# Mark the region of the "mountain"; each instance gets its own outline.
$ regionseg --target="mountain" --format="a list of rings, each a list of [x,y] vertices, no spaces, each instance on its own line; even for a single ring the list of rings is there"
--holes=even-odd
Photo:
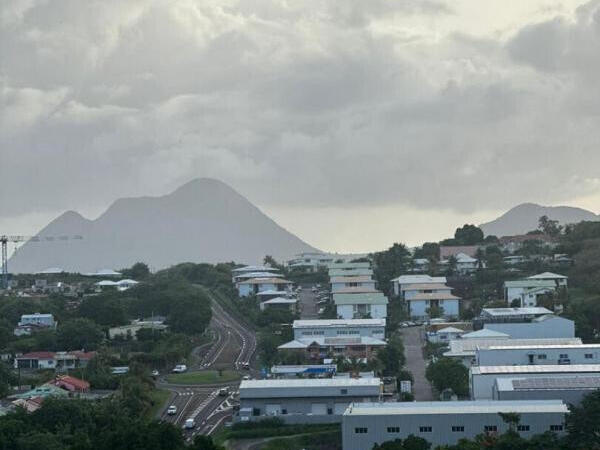
[[[227,185],[217,180],[201,178],[189,182],[168,195],[156,197],[123,198],[116,201],[96,220],[89,220],[72,211],[66,212],[50,223],[37,234],[41,237],[48,236],[81,235],[84,239],[47,242],[27,242],[10,258],[9,269],[15,273],[40,271],[50,267],[60,267],[67,271],[80,272],[90,272],[105,268],[116,269],[130,266],[139,260],[145,262],[153,269],[160,269],[182,262],[207,262],[211,263],[233,261],[244,263],[259,263],[267,253],[278,259],[283,259],[304,251],[317,251],[315,249],[277,224],[241,195]]]
[[[600,216],[590,211],[580,208],[564,206],[549,207],[531,203],[523,203],[511,209],[501,216],[494,220],[480,225],[485,235],[495,235],[499,237],[503,236],[524,234],[532,230],[537,229],[539,218],[544,215],[553,220],[558,220],[560,224],[575,223],[582,221],[596,221],[600,220]]]

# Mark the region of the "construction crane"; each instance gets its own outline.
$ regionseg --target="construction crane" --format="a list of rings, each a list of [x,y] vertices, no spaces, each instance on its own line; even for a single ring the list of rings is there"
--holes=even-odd
[[[57,236],[35,236],[13,235],[14,236],[6,235],[0,235],[2,266],[2,286],[4,289],[8,289],[8,244],[9,242],[17,244],[23,242],[53,242],[57,241],[80,240],[84,238],[80,235],[75,235],[71,236],[67,235]]]

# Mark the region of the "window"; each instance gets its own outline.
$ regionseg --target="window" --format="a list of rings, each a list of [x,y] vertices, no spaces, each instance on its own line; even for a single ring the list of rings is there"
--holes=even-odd
[[[282,409],[281,412],[282,415],[286,415],[287,413],[287,409]]]
[[[464,432],[464,426],[452,426],[452,432]]]
[[[311,335],[313,334],[312,331],[304,331],[303,330],[302,335]]]
[[[420,432],[423,433],[428,433],[432,432],[432,427],[430,426],[420,426],[419,429]]]
[[[517,428],[518,431],[530,431],[530,426],[528,425],[518,425]]]
[[[260,416],[260,409],[258,408],[253,408],[252,413],[253,416]]]
[[[554,432],[563,431],[563,425],[550,425],[550,431],[556,431]]]
[[[495,425],[487,425],[485,426],[484,427],[484,431],[487,432],[497,432],[497,426]]]
[[[559,359],[569,359],[569,358],[568,354],[560,354],[559,357]]]
[[[348,392],[347,389],[343,388],[345,389],[341,389],[340,391],[341,395],[347,395]]]
[[[399,433],[400,431],[400,427],[387,427],[387,432],[390,433]]]
[[[594,358],[593,354],[589,353],[586,353],[585,355],[585,359],[592,359]]]
[[[314,331],[313,334],[316,335],[324,335],[324,331]]]
[[[537,357],[538,359],[543,360],[547,359],[547,355],[545,354],[538,354]]]
[[[348,333],[347,330],[338,330],[337,333],[337,335],[346,335]]]
[[[327,413],[328,415],[332,415],[333,413],[333,409],[331,408],[327,408]]]
[[[355,430],[355,434],[364,434],[368,433],[368,428],[364,427],[356,427]]]

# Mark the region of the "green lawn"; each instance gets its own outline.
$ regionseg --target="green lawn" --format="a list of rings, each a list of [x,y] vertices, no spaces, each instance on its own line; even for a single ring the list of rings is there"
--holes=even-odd
[[[212,370],[206,370],[208,371],[193,372],[189,372],[178,374],[171,374],[167,376],[167,382],[175,384],[213,384],[224,383],[239,380],[242,376],[236,372],[228,370],[222,371],[222,375],[220,377],[218,371]]]
[[[168,400],[170,396],[170,392],[166,390],[154,389],[150,394],[153,403],[152,407],[148,410],[147,415],[150,418],[154,418],[165,404]]]

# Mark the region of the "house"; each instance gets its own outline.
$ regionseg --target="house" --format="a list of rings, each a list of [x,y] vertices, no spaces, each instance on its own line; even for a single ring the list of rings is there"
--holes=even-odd
[[[341,258],[337,255],[319,252],[304,252],[294,256],[294,257],[286,262],[289,269],[305,269],[313,272],[322,267],[328,267],[326,266]]]
[[[272,278],[253,278],[246,280],[237,283],[239,296],[241,297],[245,297],[256,294],[260,292],[278,290],[276,291],[285,290],[291,290],[293,283],[287,280],[280,278],[270,277]]]
[[[458,339],[461,335],[466,334],[464,330],[450,326],[439,329],[435,332],[427,332],[427,338],[428,342],[435,343],[448,343],[452,340]]]
[[[373,270],[369,268],[356,268],[354,269],[329,269],[328,274],[330,278],[337,277],[360,276],[365,276],[372,277],[373,274]]]
[[[68,375],[59,375],[53,380],[45,384],[55,386],[60,388],[69,392],[75,392],[80,393],[89,392],[90,388],[90,383],[84,380],[79,379]]]
[[[503,257],[503,262],[508,265],[516,265],[524,263],[528,260],[527,259],[526,257],[522,255],[513,255],[509,256]]]
[[[550,314],[530,319],[525,319],[521,321],[493,322],[485,323],[483,328],[508,334],[511,338],[518,339],[555,338],[570,338],[575,336],[575,326],[572,320]]]
[[[375,281],[369,276],[345,276],[343,277],[337,276],[330,278],[331,292],[333,293],[350,289],[363,289],[363,292],[372,292],[376,291],[375,286]]]
[[[494,395],[494,386],[498,379],[509,378],[549,378],[583,376],[600,376],[600,364],[584,364],[582,365],[524,365],[516,366],[512,365],[502,366],[472,366],[469,370],[469,382],[471,398],[475,400],[492,400]]]
[[[260,302],[264,301],[279,297],[287,297],[291,294],[287,291],[283,290],[267,290],[259,292],[256,295]]]
[[[477,365],[483,366],[506,365],[523,365],[592,364],[600,364],[600,344],[571,344],[537,345],[533,344],[525,345],[513,345],[510,340],[491,347],[477,349],[476,354]]]
[[[402,290],[403,286],[410,284],[427,284],[446,285],[446,277],[434,277],[427,275],[423,274],[415,275],[411,274],[409,275],[402,275],[396,278],[391,280],[394,296],[402,296]]]
[[[481,337],[465,338],[465,333],[461,338],[449,341],[449,350],[442,354],[446,357],[452,358],[463,363],[467,368],[477,364],[476,355],[477,349],[482,349],[491,347],[504,345],[517,346],[535,346],[540,347],[544,346],[565,345],[577,345],[582,344],[581,338],[529,339],[511,339],[507,334],[500,334],[500,336],[488,337]],[[488,330],[479,330],[483,332]]]
[[[485,263],[475,258],[464,253],[458,253],[454,256],[456,264],[456,271],[461,274],[468,274],[473,272],[480,268],[485,268]],[[449,267],[451,260],[449,259],[444,259],[439,262],[439,265]]]
[[[437,308],[440,312],[441,316],[448,318],[456,318],[459,314],[459,304],[460,298],[451,294],[452,289],[444,284],[438,283],[417,283],[413,284],[403,284],[401,288],[401,297],[406,301],[410,318],[423,319],[430,317],[430,311]]]
[[[339,263],[332,263],[327,266],[329,270],[344,270],[365,269],[371,269],[371,262],[341,262]]]
[[[351,402],[377,401],[381,390],[381,380],[377,378],[327,378],[325,379],[283,379],[261,380],[245,380],[241,382],[239,390],[240,403],[239,414],[234,417],[234,421],[240,422],[254,421],[276,416],[287,423],[340,423],[343,415]]]
[[[380,292],[375,292],[371,293],[333,293],[333,300],[336,307],[337,316],[344,319],[365,318],[385,319],[387,316],[387,309],[388,299]]]
[[[527,234],[523,235],[505,236],[499,238],[499,243],[501,250],[508,253],[513,254],[518,251],[522,248],[525,242],[530,241],[536,241],[544,247],[551,247],[556,245],[553,238],[550,236],[542,234]]]
[[[54,369],[55,367],[54,352],[31,352],[16,357],[14,361],[14,368],[31,369]]]
[[[14,330],[14,336],[29,335],[33,332],[43,329],[56,328],[56,323],[52,314],[44,314],[37,313],[33,314],[23,314],[17,326]]]
[[[549,272],[545,272],[528,277],[527,279],[532,280],[537,280],[550,281],[554,282],[556,287],[567,287],[568,283],[568,277],[563,275],[558,274]]]
[[[533,400],[558,399],[569,405],[579,406],[583,398],[587,395],[595,391],[600,389],[600,376],[576,375],[571,376],[526,378],[517,377],[513,378],[500,378],[496,379],[493,387],[493,400]]]
[[[108,334],[110,339],[113,339],[119,336],[124,337],[130,337],[136,340],[138,331],[142,329],[148,329],[153,330],[157,333],[161,332],[167,329],[169,327],[163,322],[167,319],[160,317],[145,319],[136,319],[131,321],[128,325],[113,327],[109,328]]]
[[[555,291],[560,286],[566,287],[566,279],[537,278],[530,277],[524,280],[504,281],[504,297],[509,306],[515,300],[528,302],[537,301],[537,296],[541,295],[541,293],[547,293]],[[531,297],[532,293],[538,293]],[[542,276],[546,274],[538,274]]]
[[[567,405],[560,400],[514,400],[512,401],[475,401],[360,403],[356,402],[349,406],[342,418],[342,438],[344,450],[360,450],[371,449],[374,445],[397,439],[404,439],[411,435],[425,439],[434,447],[458,444],[459,439],[472,439],[481,434],[490,433],[494,434],[508,432],[509,426],[500,415],[507,413],[519,414],[520,422],[516,432],[525,439],[550,431],[563,435],[565,428],[565,417],[569,411]]]
[[[278,346],[279,350],[299,353],[309,360],[318,361],[323,361],[324,359],[344,357],[348,359],[353,358],[365,361],[372,359],[376,354],[379,349],[387,345],[383,339],[366,336],[350,336],[334,337],[314,336],[294,340]]]
[[[412,266],[410,270],[410,272],[425,272],[429,270],[430,263],[428,259],[424,258],[414,258],[412,261]]]
[[[278,378],[304,378],[327,377],[333,376],[337,370],[337,366],[334,364],[315,364],[311,365],[276,365],[272,366],[270,372],[273,377]]]
[[[260,303],[259,307],[261,311],[268,309],[275,309],[286,310],[294,314],[298,311],[298,298],[276,297],[269,300]]]
[[[475,245],[470,246],[440,246],[439,260],[441,261],[446,260],[453,256],[456,257],[460,254],[463,254],[472,258],[475,258],[480,247],[481,246]]]
[[[59,371],[81,367],[86,367],[89,362],[96,354],[96,352],[75,351],[63,352],[31,352],[16,357],[14,361],[14,368],[38,370],[45,369],[52,369]]]

